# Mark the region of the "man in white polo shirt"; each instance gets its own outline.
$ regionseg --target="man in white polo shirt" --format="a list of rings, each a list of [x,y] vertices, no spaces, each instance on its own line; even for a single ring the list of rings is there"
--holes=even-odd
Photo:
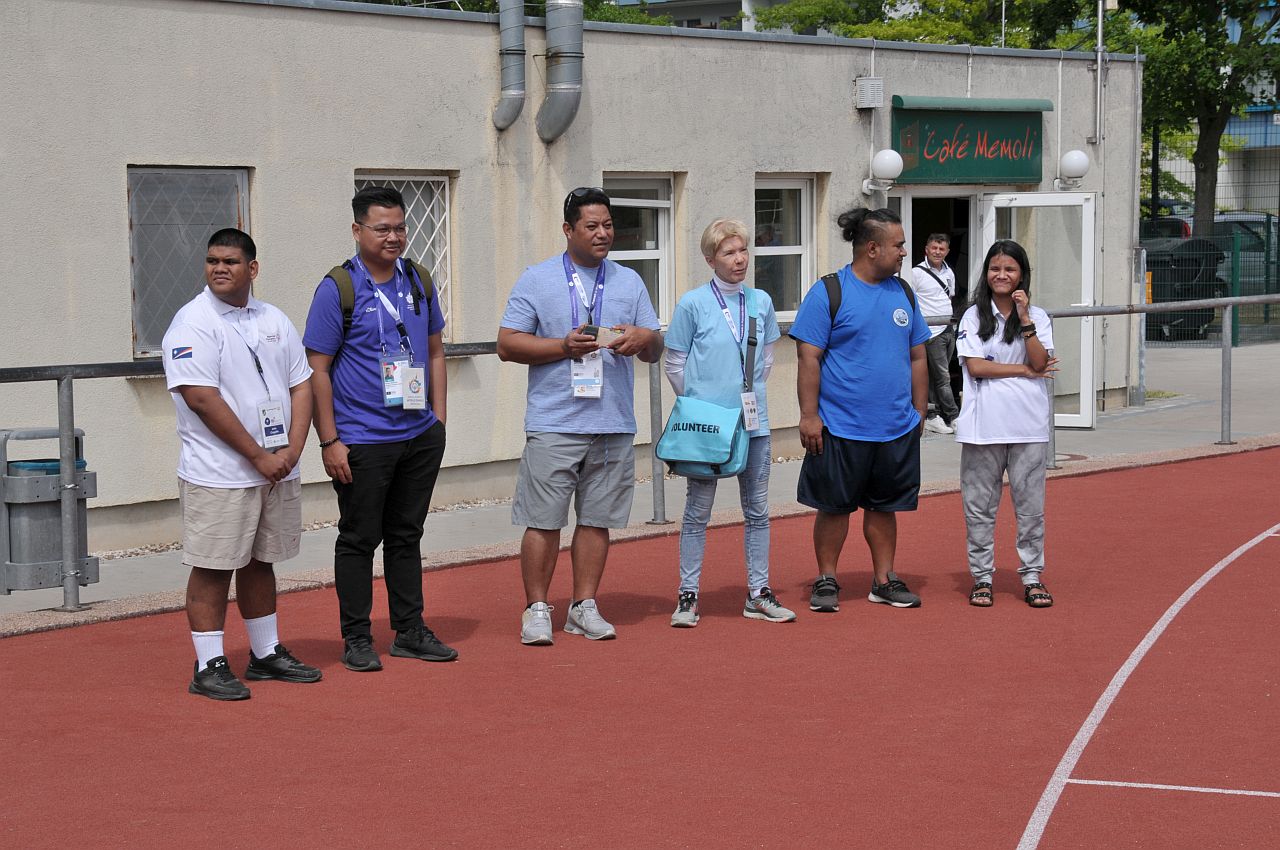
[[[232,574],[236,577],[237,604],[245,622],[251,649],[246,679],[318,682],[322,672],[297,660],[277,639],[274,563],[297,555],[301,531],[299,461],[311,420],[310,370],[299,336],[288,318],[278,309],[252,297],[251,289],[258,272],[255,244],[247,234],[230,228],[216,232],[209,240],[205,263],[206,288],[177,312],[163,340],[165,377],[176,406],[181,450],[178,471],[183,530],[184,565],[192,568],[185,600],[197,661],[188,692],[218,700],[249,699],[251,691],[232,673],[223,650],[223,629]]]
[[[929,400],[933,407],[931,415],[926,419],[925,428],[936,433],[948,434],[955,432],[952,423],[960,413],[951,388],[950,363],[955,350],[955,333],[952,324],[930,326],[931,338],[925,346],[929,377]],[[954,272],[945,261],[950,249],[950,236],[945,233],[932,233],[927,240],[925,250],[926,259],[912,268],[914,288],[924,316],[953,315],[952,299],[957,291]]]

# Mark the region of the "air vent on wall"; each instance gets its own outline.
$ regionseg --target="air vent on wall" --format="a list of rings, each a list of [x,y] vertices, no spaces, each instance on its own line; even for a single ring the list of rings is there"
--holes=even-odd
[[[862,109],[881,108],[884,104],[884,82],[882,77],[857,77],[855,81],[855,108]]]

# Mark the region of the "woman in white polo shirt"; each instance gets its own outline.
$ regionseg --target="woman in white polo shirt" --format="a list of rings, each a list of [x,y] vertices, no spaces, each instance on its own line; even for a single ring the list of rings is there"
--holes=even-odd
[[[964,387],[960,413],[955,423],[956,439],[962,444],[961,487],[966,524],[969,567],[974,580],[969,604],[985,608],[993,605],[994,529],[1004,474],[1007,470],[1017,526],[1016,546],[1021,563],[1019,570],[1027,605],[1038,608],[1050,607],[1054,601],[1040,580],[1044,565],[1044,501],[1051,400],[1045,379],[1055,371],[1057,360],[1047,353],[1053,348],[1051,322],[1045,311],[1029,303],[1030,266],[1025,250],[1016,242],[1001,239],[988,250],[972,304],[962,317],[957,334],[957,353],[962,367]]]

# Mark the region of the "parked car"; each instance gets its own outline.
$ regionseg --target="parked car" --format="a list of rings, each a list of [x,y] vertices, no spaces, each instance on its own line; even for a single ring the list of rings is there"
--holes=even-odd
[[[1217,276],[1226,284],[1224,291],[1230,292],[1235,234],[1240,236],[1240,295],[1251,295],[1277,291],[1280,286],[1280,229],[1278,216],[1258,212],[1235,211],[1216,214],[1211,240],[1225,254],[1217,269]]]
[[[1188,239],[1174,237],[1148,240],[1145,245],[1147,252],[1146,266],[1151,278],[1151,303],[1198,300],[1219,297],[1225,294],[1225,285],[1216,275],[1223,255],[1214,241],[1194,238]],[[1146,335],[1147,340],[1174,340],[1203,338],[1216,315],[1213,308],[1197,308],[1179,311],[1147,314]]]
[[[1189,217],[1170,215],[1151,218],[1145,218],[1140,221],[1139,239],[1141,243],[1151,239],[1170,238],[1190,238],[1192,234],[1192,223]]]

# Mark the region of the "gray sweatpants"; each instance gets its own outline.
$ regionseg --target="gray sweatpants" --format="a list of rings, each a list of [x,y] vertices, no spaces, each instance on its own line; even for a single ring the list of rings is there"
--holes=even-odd
[[[967,533],[969,568],[975,582],[991,582],[994,571],[994,533],[997,510],[1001,499],[1003,476],[1007,469],[1017,528],[1016,545],[1021,563],[1018,571],[1024,585],[1038,582],[1044,566],[1044,509],[1047,451],[1048,443],[1024,443],[981,445],[964,443],[962,447],[960,478]]]

